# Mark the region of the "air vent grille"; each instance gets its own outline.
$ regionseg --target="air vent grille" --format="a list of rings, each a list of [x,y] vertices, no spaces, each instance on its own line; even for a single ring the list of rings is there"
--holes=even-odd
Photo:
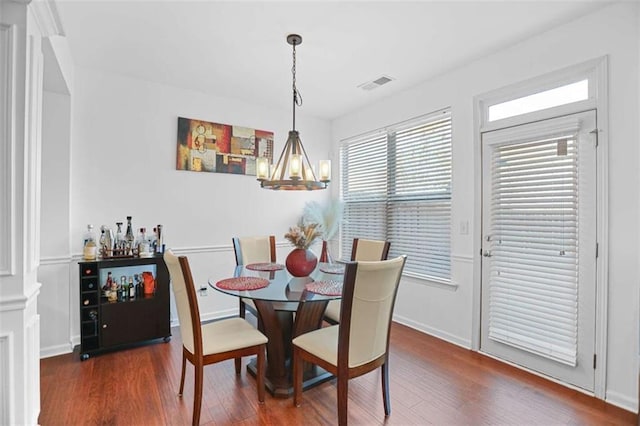
[[[357,86],[357,87],[367,91],[369,91],[377,88],[392,81],[394,79],[393,78],[386,76],[382,75],[384,76],[379,77],[374,80],[363,83]]]

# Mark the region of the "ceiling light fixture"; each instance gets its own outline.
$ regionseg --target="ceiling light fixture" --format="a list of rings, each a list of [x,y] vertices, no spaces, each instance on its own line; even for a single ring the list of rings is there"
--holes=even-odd
[[[256,174],[262,188],[277,190],[315,190],[327,188],[331,174],[331,164],[329,160],[320,160],[319,165],[319,175],[317,179],[315,173],[300,139],[299,134],[295,127],[295,112],[296,106],[302,106],[302,98],[296,86],[296,46],[301,44],[302,36],[295,34],[289,34],[286,41],[293,46],[293,65],[292,69],[293,81],[293,126],[282,152],[274,168],[272,168],[267,157],[259,157],[256,162]]]

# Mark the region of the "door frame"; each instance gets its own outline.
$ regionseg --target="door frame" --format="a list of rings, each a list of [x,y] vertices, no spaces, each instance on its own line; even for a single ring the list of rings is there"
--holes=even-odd
[[[553,117],[582,112],[591,109],[595,110],[598,127],[596,161],[597,174],[596,179],[597,190],[596,213],[596,237],[598,244],[595,314],[595,354],[597,359],[595,371],[594,396],[600,399],[605,399],[607,366],[608,246],[608,173],[608,141],[609,137],[607,72],[608,68],[608,56],[603,56],[598,58],[482,94],[474,97],[474,177],[473,274],[472,331],[472,350],[480,352],[482,263],[481,251],[482,215],[482,133],[485,132],[548,119]],[[589,79],[589,96],[586,100],[491,122],[488,121],[488,108],[492,105],[562,85],[583,78]],[[565,384],[583,392],[584,390]]]

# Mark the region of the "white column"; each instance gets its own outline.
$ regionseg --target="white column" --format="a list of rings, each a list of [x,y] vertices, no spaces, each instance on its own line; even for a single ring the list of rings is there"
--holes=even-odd
[[[40,286],[37,280],[40,252],[40,218],[41,122],[43,75],[42,36],[58,24],[48,2],[0,1],[0,385],[0,424],[36,425],[40,411],[39,330],[39,317],[37,311],[37,302]]]

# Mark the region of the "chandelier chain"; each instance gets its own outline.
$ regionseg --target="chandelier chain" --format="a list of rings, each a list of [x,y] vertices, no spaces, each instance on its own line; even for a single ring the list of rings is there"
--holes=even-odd
[[[298,106],[302,106],[302,96],[297,88],[296,83],[296,45],[297,44],[293,43],[293,64],[292,68],[293,82],[292,86],[294,99],[294,104]]]

